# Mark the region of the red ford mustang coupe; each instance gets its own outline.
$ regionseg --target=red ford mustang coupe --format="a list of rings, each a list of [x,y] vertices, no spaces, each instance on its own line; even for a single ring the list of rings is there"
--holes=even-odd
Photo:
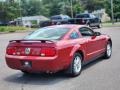
[[[83,65],[84,65],[100,57],[103,57],[107,59],[111,57],[112,51],[112,42],[111,38],[107,35],[104,35],[98,32],[95,32],[90,28],[86,26],[76,25],[57,25],[55,26],[51,26],[42,28],[33,32],[21,40],[14,40],[10,41],[8,46],[6,50],[6,61],[8,66],[13,69],[20,70],[25,73],[35,73],[39,72],[50,73],[54,73],[59,71],[64,70],[72,76],[78,76],[80,73]]]

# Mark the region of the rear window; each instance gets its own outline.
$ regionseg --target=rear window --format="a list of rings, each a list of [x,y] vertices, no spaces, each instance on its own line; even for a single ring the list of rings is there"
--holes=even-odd
[[[35,39],[40,40],[58,40],[63,36],[69,31],[69,28],[59,28],[61,27],[57,28],[59,27],[53,28],[48,27],[46,28],[42,28],[36,31],[35,31],[23,39],[29,39],[27,40],[31,39],[30,40],[32,39],[37,40]]]

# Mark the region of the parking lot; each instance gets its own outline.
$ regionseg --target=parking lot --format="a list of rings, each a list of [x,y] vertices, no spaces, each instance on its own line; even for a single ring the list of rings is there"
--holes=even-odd
[[[113,52],[112,57],[108,60],[100,59],[92,63],[91,63],[84,67],[82,72],[80,76],[73,78],[68,77],[61,73],[54,74],[52,75],[43,75],[39,74],[35,75],[28,75],[30,76],[25,75],[19,71],[13,70],[7,67],[6,63],[5,62],[5,49],[7,45],[9,40],[22,38],[30,32],[22,33],[16,33],[4,34],[0,34],[0,75],[0,90],[119,90],[120,88],[120,47],[120,27],[104,27],[106,28],[96,29],[95,30],[95,31],[99,31],[105,34],[107,34],[111,36],[113,43]]]

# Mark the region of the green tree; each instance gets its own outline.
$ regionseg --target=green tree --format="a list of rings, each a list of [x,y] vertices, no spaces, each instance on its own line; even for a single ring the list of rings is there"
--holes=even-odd
[[[104,2],[106,1],[102,0],[81,0],[82,4],[83,5],[85,10],[89,10],[87,11],[90,12],[90,13],[95,10],[97,10],[103,8],[104,8]]]
[[[7,1],[5,2],[1,2],[0,5],[1,3],[0,8],[0,9],[2,13],[2,16],[0,18],[1,20],[6,21],[13,20],[17,17],[19,16],[19,6],[17,2],[11,2],[13,1],[9,2]]]
[[[70,16],[71,14],[71,7],[70,0],[6,0],[5,2],[1,1],[3,2],[0,2],[0,14],[1,14],[0,18],[6,20],[12,20],[16,18],[22,16],[20,15],[25,16],[41,15],[43,15],[49,17],[53,15],[64,14],[66,14]],[[79,0],[73,0],[73,10],[74,15],[77,13],[79,13],[83,11],[83,8]],[[4,17],[1,17],[2,16]]]
[[[21,0],[21,6],[22,12],[22,16],[27,16],[40,15],[41,13],[41,1],[39,0],[28,0],[30,1],[25,0]]]
[[[120,0],[113,0],[113,6],[114,16],[117,22],[117,19],[120,19]],[[107,14],[111,17],[111,5],[110,0],[105,0],[105,6]]]
[[[61,14],[62,10],[61,9],[63,4],[62,1],[58,0],[42,0],[42,2],[44,6],[42,6],[46,8],[44,8],[45,12],[47,9],[48,13],[47,12],[48,16],[57,15],[57,14]],[[43,11],[43,13],[44,13],[44,12]]]
[[[47,9],[49,13],[49,16],[60,14],[66,14],[70,16],[71,16],[71,5],[70,0],[42,0],[42,1],[45,7],[47,5],[48,8],[49,6],[49,9]],[[80,2],[80,0],[73,0],[73,11],[74,15],[77,13],[83,12],[83,8]]]

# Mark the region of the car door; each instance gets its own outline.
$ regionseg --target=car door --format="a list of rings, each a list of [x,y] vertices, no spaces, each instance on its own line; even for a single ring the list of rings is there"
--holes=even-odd
[[[102,44],[100,36],[94,36],[94,34],[95,32],[89,28],[87,27],[83,27],[79,29],[80,32],[83,38],[85,38],[87,40],[86,43],[86,51],[85,49],[86,53],[87,60],[90,60],[98,56],[99,55],[100,55],[102,47],[101,44]]]
[[[99,19],[100,18],[95,17],[94,19],[95,23],[95,26],[98,26],[100,22]]]
[[[95,16],[91,14],[90,16],[92,20],[91,21],[91,26],[98,26],[99,24],[98,25],[99,21],[99,20],[100,19]]]
[[[90,13],[89,16],[90,26],[94,26],[94,19],[92,15]]]

